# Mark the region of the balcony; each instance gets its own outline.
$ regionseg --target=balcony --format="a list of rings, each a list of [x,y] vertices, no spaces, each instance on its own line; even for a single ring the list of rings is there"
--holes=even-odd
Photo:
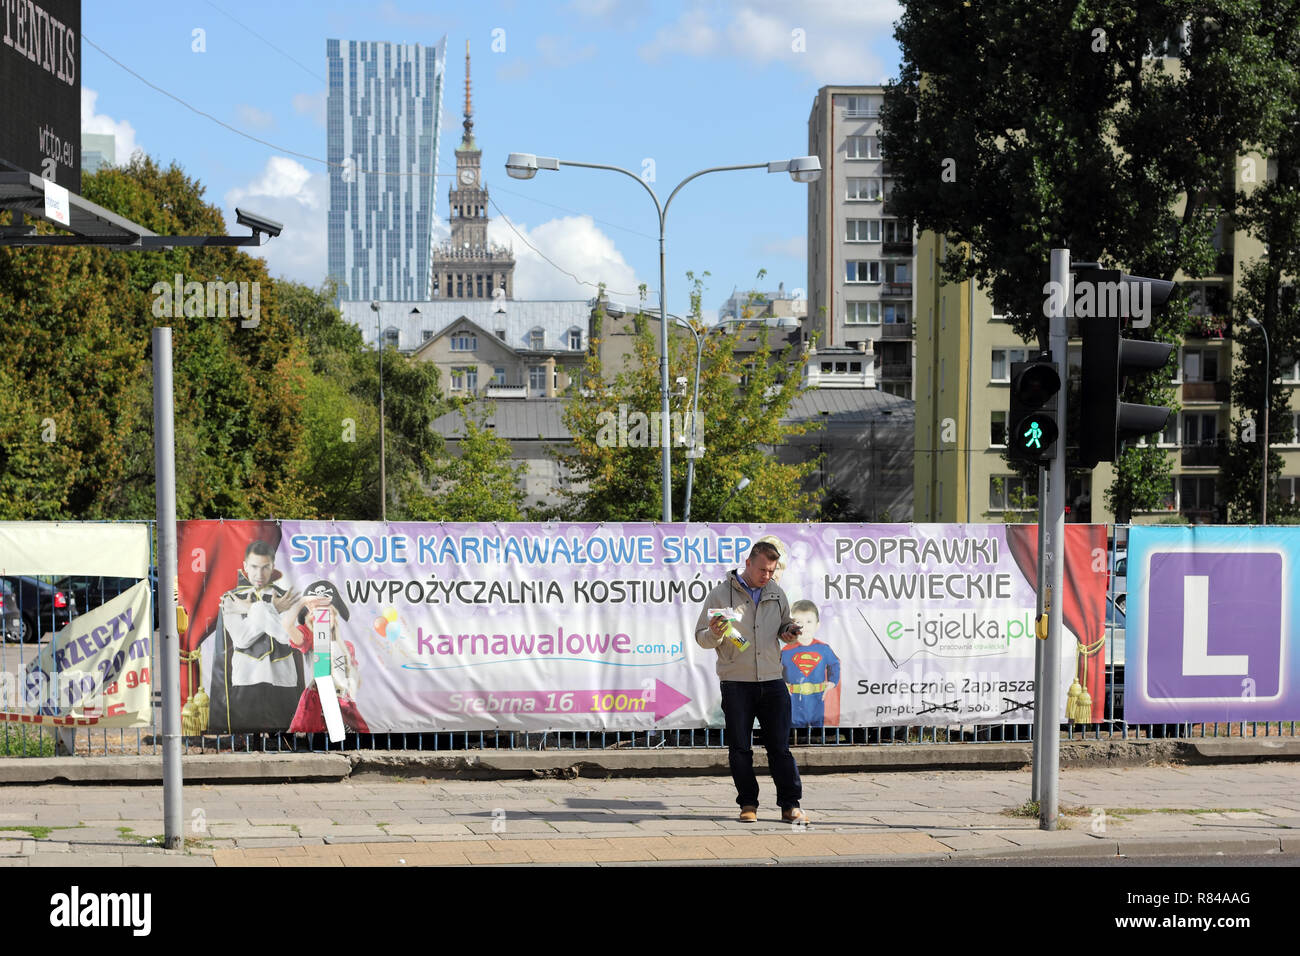
[[[910,240],[905,242],[886,242],[882,243],[882,254],[886,256],[898,256],[911,257],[914,253],[913,243]]]
[[[513,386],[509,385],[489,384],[486,389],[486,397],[490,399],[502,398],[511,399],[523,399],[528,397],[528,387],[521,385]]]
[[[913,338],[915,334],[914,323],[910,322],[895,322],[883,324],[881,338],[888,340],[907,340]]]
[[[1202,315],[1194,314],[1189,317],[1188,338],[1224,339],[1227,327],[1227,320],[1224,316],[1204,314]]]
[[[880,369],[880,378],[883,380],[910,380],[912,376],[912,367],[910,362],[882,362],[879,367]]]
[[[883,282],[881,293],[882,297],[911,299],[912,295],[912,282]]]
[[[1212,440],[1191,445],[1186,445],[1181,448],[1181,465],[1185,467],[1217,467],[1225,451],[1225,442],[1218,440]]]
[[[1192,402],[1228,402],[1230,397],[1230,383],[1225,381],[1217,381],[1213,382],[1187,382],[1182,385],[1181,400],[1184,404]]]

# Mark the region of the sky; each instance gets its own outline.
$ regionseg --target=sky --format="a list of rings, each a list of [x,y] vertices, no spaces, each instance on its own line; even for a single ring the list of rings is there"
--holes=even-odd
[[[877,84],[897,75],[899,55],[892,27],[901,10],[893,0],[495,0],[301,2],[297,0],[82,0],[82,131],[115,134],[119,164],[138,148],[163,164],[176,163],[206,188],[206,199],[224,210],[231,234],[246,232],[235,224],[236,204],[285,224],[284,233],[260,248],[272,275],[319,286],[326,271],[325,54],[327,38],[433,44],[446,35],[448,51],[436,210],[444,230],[463,112],[465,42],[471,42],[473,125],[491,201],[490,238],[514,248],[516,299],[587,299],[603,281],[614,298],[635,303],[642,282],[652,305],[658,302],[658,220],[651,197],[626,175],[567,167],[523,181],[506,177],[506,154],[520,152],[622,167],[642,176],[664,203],[678,182],[703,168],[786,159],[808,153],[808,117],[818,88],[828,84]],[[687,314],[690,288],[684,273],[709,273],[702,300],[706,319],[736,290],[806,288],[807,187],[763,169],[712,173],[686,185],[673,201],[666,219],[667,304],[672,313]]]

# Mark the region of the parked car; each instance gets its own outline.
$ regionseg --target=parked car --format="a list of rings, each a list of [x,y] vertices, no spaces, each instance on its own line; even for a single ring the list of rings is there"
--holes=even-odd
[[[5,642],[17,642],[23,639],[23,626],[21,616],[18,610],[18,599],[17,594],[13,586],[8,580],[0,579],[0,632]]]
[[[16,607],[19,613],[19,641],[25,642],[38,640],[43,633],[59,630],[79,614],[75,597],[71,592],[56,585],[50,576],[10,575],[0,577],[0,581],[8,582],[16,595]]]
[[[137,584],[142,579],[126,577],[63,577],[56,584],[75,596],[77,605],[85,612],[101,606]],[[151,567],[149,571],[149,581],[153,595],[157,595],[157,567]],[[153,600],[153,624],[155,631],[158,625],[157,602]]]

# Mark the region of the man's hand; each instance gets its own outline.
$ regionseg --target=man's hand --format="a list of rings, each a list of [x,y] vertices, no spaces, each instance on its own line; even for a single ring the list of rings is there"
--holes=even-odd
[[[251,597],[243,598],[238,598],[232,592],[228,592],[224,595],[225,607],[226,611],[240,615],[246,615],[251,612],[255,599]]]
[[[711,618],[709,626],[710,630],[716,637],[721,638],[725,636],[728,621],[720,615],[716,615]]]
[[[300,602],[301,596],[299,592],[289,589],[284,595],[273,597],[272,602],[277,612],[282,614],[289,610]]]

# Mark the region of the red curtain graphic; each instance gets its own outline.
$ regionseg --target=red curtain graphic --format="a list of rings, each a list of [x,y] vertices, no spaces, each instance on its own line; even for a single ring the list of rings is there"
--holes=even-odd
[[[280,541],[280,526],[274,521],[178,522],[179,601],[189,616],[188,627],[180,642],[183,656],[196,651],[200,643],[214,628],[222,595],[237,584],[247,547],[255,540],[262,540],[277,549]],[[182,666],[181,679],[182,702],[187,701],[197,687],[190,684],[198,680],[197,666]],[[282,576],[278,568],[271,577],[275,580]]]
[[[1105,690],[1105,607],[1108,579],[1104,557],[1106,550],[1106,525],[1067,524],[1065,528],[1065,564],[1062,595],[1065,626],[1077,636],[1079,646],[1075,648],[1077,677],[1092,698],[1092,721],[1097,722],[1104,720]],[[1015,561],[1031,587],[1037,592],[1038,525],[1008,525],[1006,530],[1007,541]],[[1097,552],[1104,556],[1100,562],[1093,560]]]

